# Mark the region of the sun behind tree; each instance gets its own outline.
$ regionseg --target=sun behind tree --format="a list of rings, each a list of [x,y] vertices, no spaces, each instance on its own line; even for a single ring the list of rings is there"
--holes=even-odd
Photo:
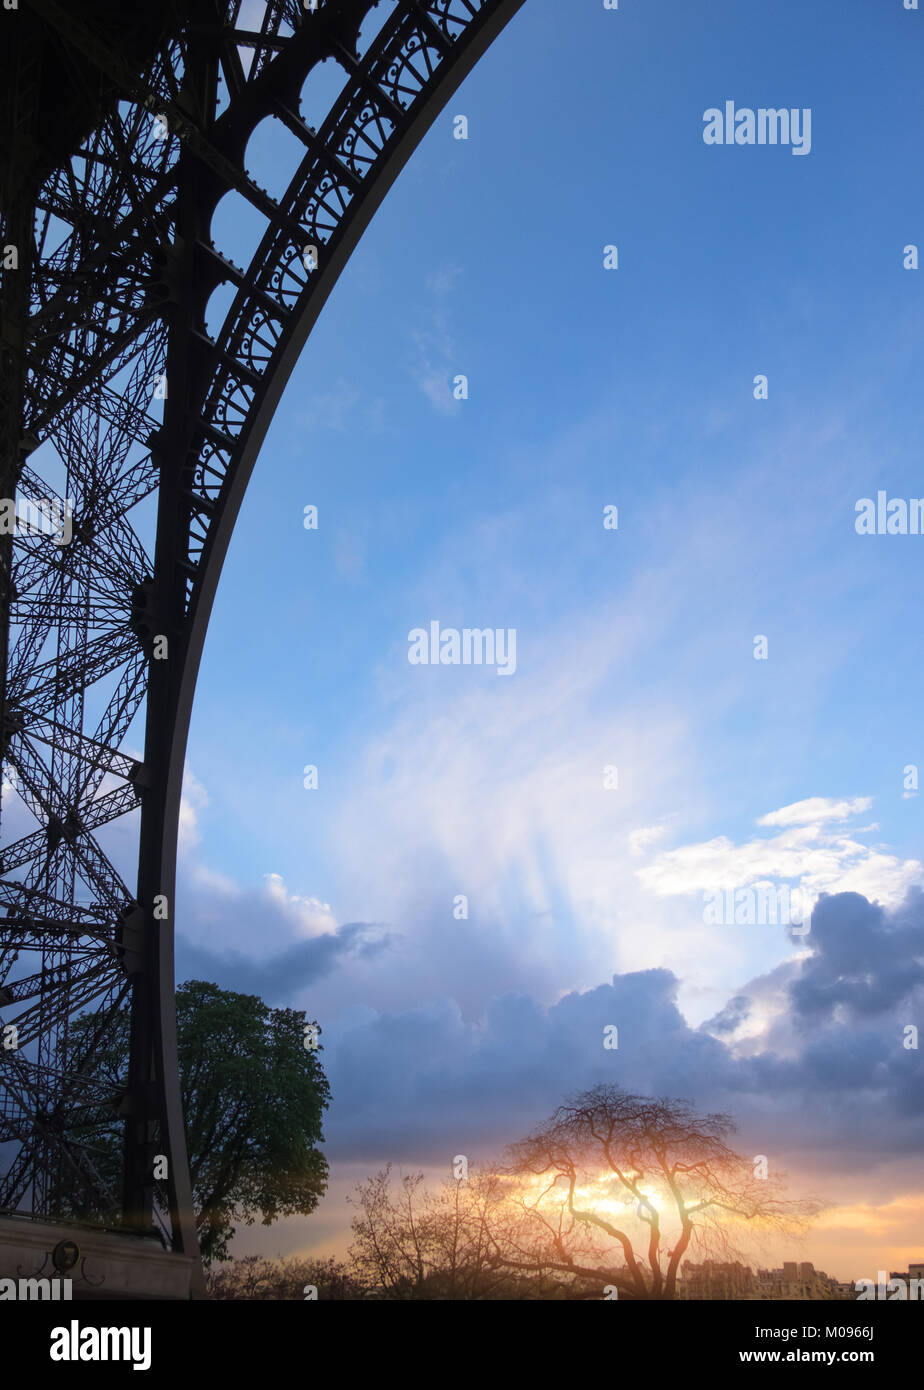
[[[515,1237],[497,1245],[500,1258],[521,1268],[544,1268],[598,1282],[604,1273],[620,1298],[674,1299],[681,1260],[689,1248],[711,1255],[737,1253],[744,1234],[797,1234],[821,1207],[817,1200],[785,1200],[782,1176],[764,1176],[765,1164],[735,1152],[726,1141],[736,1127],[728,1114],[700,1114],[688,1101],[631,1095],[612,1085],[601,1085],[568,1099],[546,1124],[510,1147],[502,1173],[513,1184],[510,1199],[522,1214]]]

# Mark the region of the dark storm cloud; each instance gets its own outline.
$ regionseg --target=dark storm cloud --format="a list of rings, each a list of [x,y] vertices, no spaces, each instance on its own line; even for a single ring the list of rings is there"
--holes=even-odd
[[[719,1013],[702,1025],[701,1031],[718,1035],[733,1034],[741,1024],[751,1015],[751,1003],[747,996],[739,995],[731,999]]]
[[[833,1017],[839,1006],[855,1017],[877,1016],[911,995],[924,981],[924,894],[915,889],[901,908],[892,914],[855,892],[822,897],[813,912],[810,942],[814,952],[789,990],[796,1017],[806,1022]]]
[[[294,993],[326,976],[348,958],[369,958],[388,948],[391,938],[374,925],[357,922],[342,925],[335,931],[297,942],[272,955],[255,959],[236,952],[217,952],[197,946],[181,935],[177,939],[177,979],[205,979],[237,992],[259,995],[267,1004],[276,1005],[290,1002]]]
[[[808,939],[811,955],[773,971],[772,987],[790,1006],[770,1027],[762,1052],[735,1050],[730,1036],[739,1024],[757,1011],[771,976],[743,988],[708,1025],[691,1030],[675,1004],[678,982],[670,970],[655,969],[615,976],[610,984],[565,996],[547,1009],[527,995],[509,993],[491,1001],[479,1019],[466,1019],[453,999],[438,999],[422,1007],[387,1014],[360,1010],[325,1027],[325,1065],[334,1097],[326,1128],[329,1152],[339,1158],[392,1158],[405,1163],[449,1162],[456,1153],[486,1157],[542,1121],[567,1094],[609,1080],[643,1093],[685,1097],[706,1109],[728,1110],[740,1121],[743,1141],[759,1152],[831,1152],[831,1167],[855,1167],[924,1148],[924,1073],[920,1051],[905,1047],[905,1026],[924,1025],[924,897],[915,891],[900,910],[889,913],[853,893],[827,897],[819,904]],[[605,1049],[606,1029],[616,1026],[619,1048]]]

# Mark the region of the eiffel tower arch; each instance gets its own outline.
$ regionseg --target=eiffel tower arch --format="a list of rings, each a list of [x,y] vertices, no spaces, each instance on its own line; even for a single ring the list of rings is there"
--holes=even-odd
[[[176,844],[187,733],[203,641],[224,557],[246,486],[277,403],[317,316],[376,208],[434,118],[524,0],[134,0],[24,0],[0,14],[5,138],[0,156],[0,451],[0,719],[4,784],[0,879],[0,1245],[23,1275],[47,1260],[53,1239],[57,1269],[83,1244],[113,1269],[111,1244],[160,1233],[158,1288],[185,1296],[200,1276],[177,1064],[173,948]],[[283,196],[272,197],[244,165],[248,140],[267,118],[294,137],[299,149]],[[260,212],[268,226],[248,266],[238,266],[212,236],[212,214],[228,193]],[[342,70],[340,91],[317,128],[303,120],[299,99],[313,68],[330,59]],[[92,1144],[102,1125],[123,1135],[117,1174]],[[207,329],[206,307],[220,289],[230,306],[214,337]],[[100,1066],[128,1017],[131,1042],[107,1069]],[[66,1225],[89,1212],[116,1237]],[[188,1271],[177,1286],[161,1268],[172,1258]]]

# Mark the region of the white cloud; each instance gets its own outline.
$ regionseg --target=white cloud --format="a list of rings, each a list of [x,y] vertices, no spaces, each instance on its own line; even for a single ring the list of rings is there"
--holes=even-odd
[[[667,824],[661,824],[632,830],[627,837],[630,851],[634,855],[639,855],[664,836],[667,832]]]
[[[836,800],[831,798],[811,797],[783,807],[758,819],[757,824],[765,826],[785,826],[817,824],[828,821],[844,821],[852,816],[870,808],[873,799],[869,797],[859,797]]]
[[[330,905],[313,896],[300,896],[289,892],[282,877],[276,873],[265,874],[266,894],[291,920],[297,936],[308,938],[336,931],[337,922]]]
[[[892,908],[903,900],[910,886],[922,882],[924,867],[916,858],[903,860],[879,846],[869,846],[851,835],[829,825],[870,809],[871,797],[860,797],[839,801],[816,797],[788,806],[759,818],[758,825],[783,827],[778,833],[736,844],[725,835],[665,851],[635,873],[644,885],[657,896],[680,896],[720,890],[752,887],[766,880],[799,881],[804,893],[814,900],[819,894],[853,891]]]
[[[209,805],[209,798],[206,789],[187,765],[184,768],[183,786],[181,798],[178,833],[178,848],[180,854],[185,854],[200,844],[201,838],[199,823],[200,814]]]
[[[207,863],[202,852],[201,814],[210,803],[207,789],[187,765],[185,769],[179,823],[179,843],[181,867],[180,886],[181,899],[191,890],[193,897],[180,914],[181,929],[194,937],[198,946],[250,950],[257,935],[265,948],[269,943],[267,932],[271,923],[273,944],[280,947],[293,939],[311,939],[337,933],[339,924],[330,904],[315,896],[291,893],[280,873],[266,873],[260,886],[240,882]],[[195,920],[195,929],[190,933],[190,923]]]

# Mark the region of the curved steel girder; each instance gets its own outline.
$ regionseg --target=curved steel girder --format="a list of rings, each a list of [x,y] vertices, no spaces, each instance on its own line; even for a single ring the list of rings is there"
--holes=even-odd
[[[376,209],[445,103],[524,0],[463,0],[469,23],[444,36],[445,50],[438,68],[429,75],[360,181],[345,211],[319,247],[318,268],[308,275],[290,310],[279,304],[279,330],[258,384],[247,383],[252,395],[235,440],[226,435],[228,412],[220,413],[219,404],[229,399],[227,382],[243,378],[239,324],[255,320],[265,325],[272,278],[292,259],[293,235],[306,235],[294,212],[317,194],[318,171],[330,170],[332,141],[346,143],[352,121],[365,119],[365,107],[357,108],[357,88],[371,101],[377,73],[390,73],[393,90],[400,86],[402,73],[395,70],[395,55],[411,34],[427,38],[435,16],[448,23],[464,7],[455,0],[403,0],[347,84],[318,133],[317,142],[294,177],[240,287],[213,351],[206,404],[212,415],[193,424],[184,483],[201,481],[199,503],[207,505],[207,527],[190,526],[187,552],[169,589],[175,595],[182,586],[189,599],[182,634],[182,663],[168,663],[178,677],[164,703],[172,733],[161,812],[151,830],[158,837],[160,891],[172,893],[185,751],[199,664],[220,573],[247,484],[279,400],[318,315]],[[172,940],[162,937],[159,963],[162,1047],[172,1075],[175,1044],[172,1004],[174,970]],[[262,117],[279,111],[279,97],[267,86],[235,129],[239,148]],[[223,440],[227,440],[225,466],[218,489],[202,468],[204,448],[213,468]],[[290,91],[308,75],[296,67],[286,74]],[[277,59],[263,72],[268,84]],[[178,1128],[182,1120],[177,1109],[171,1125]]]

